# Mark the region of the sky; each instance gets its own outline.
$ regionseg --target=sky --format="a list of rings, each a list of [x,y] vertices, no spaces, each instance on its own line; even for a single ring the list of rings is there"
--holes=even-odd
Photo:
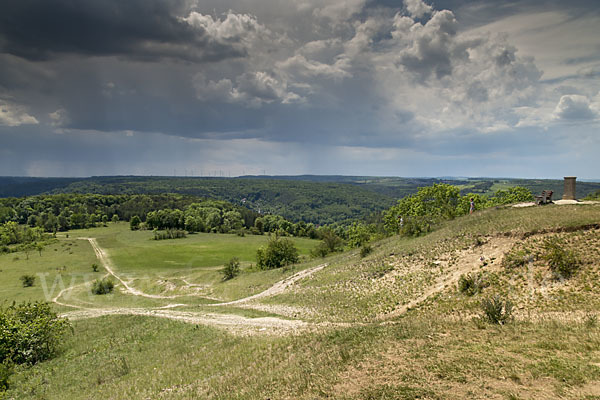
[[[208,176],[330,174],[385,176],[443,176],[557,178],[572,176],[587,179],[600,178],[600,2],[596,0],[534,0],[509,2],[497,0],[216,0],[1,0],[0,5],[0,176],[184,175]]]

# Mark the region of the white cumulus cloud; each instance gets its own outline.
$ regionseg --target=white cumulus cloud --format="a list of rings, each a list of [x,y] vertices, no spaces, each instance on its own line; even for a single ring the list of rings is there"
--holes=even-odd
[[[0,125],[2,125],[14,127],[22,125],[33,124],[38,124],[39,122],[34,116],[30,115],[25,111],[24,107],[8,102],[4,100],[0,100]]]
[[[248,107],[255,108],[259,108],[264,104],[277,103],[286,104],[299,103],[305,101],[302,97],[292,91],[288,90],[287,82],[263,71],[247,72],[237,77],[234,82],[230,79],[224,78],[217,81],[211,80],[207,80],[202,73],[197,74],[194,80],[194,85],[199,99],[203,101],[211,101],[231,103],[240,103]]]
[[[586,96],[578,95],[563,95],[561,98],[554,111],[554,116],[558,119],[570,121],[582,121],[594,119],[598,117],[598,112],[591,109],[589,100]]]
[[[427,4],[421,0],[404,0],[404,4],[406,8],[410,15],[417,18],[421,18],[428,14],[432,12],[433,7]]]

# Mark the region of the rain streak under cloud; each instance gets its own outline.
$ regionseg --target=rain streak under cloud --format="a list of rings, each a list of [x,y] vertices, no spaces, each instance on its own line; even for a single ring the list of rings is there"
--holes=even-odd
[[[66,0],[4,0],[0,5],[0,175],[67,176],[130,174],[172,175],[175,171],[206,175],[223,170],[230,174],[345,174],[349,175],[561,177],[567,175],[599,179],[600,124],[600,3],[593,1],[539,1],[507,3],[492,1],[444,1],[430,3],[419,0],[308,0],[297,2],[241,0],[91,0],[79,3]]]

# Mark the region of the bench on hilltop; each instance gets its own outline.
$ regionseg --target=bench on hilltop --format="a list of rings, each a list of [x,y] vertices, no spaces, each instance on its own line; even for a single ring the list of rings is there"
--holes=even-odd
[[[535,196],[536,204],[537,205],[543,205],[552,203],[552,199],[553,191],[549,190],[544,190],[540,196]]]

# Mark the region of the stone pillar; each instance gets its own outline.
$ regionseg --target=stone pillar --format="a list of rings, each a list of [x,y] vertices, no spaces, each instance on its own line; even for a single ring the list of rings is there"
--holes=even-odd
[[[564,177],[564,191],[562,199],[565,200],[576,200],[576,177],[572,176],[570,177]]]

